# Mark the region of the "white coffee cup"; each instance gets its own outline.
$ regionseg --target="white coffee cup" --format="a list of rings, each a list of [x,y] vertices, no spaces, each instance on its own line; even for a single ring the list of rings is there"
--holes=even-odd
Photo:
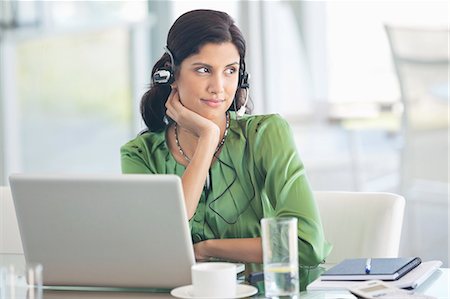
[[[192,266],[191,268],[193,291],[193,295],[197,297],[218,298],[234,298],[236,295],[236,287],[237,283],[236,278],[236,265],[231,263],[219,262],[210,262],[206,263],[198,263]]]

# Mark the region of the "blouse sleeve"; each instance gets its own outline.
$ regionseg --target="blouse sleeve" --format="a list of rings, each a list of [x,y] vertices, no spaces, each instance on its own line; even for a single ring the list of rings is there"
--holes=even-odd
[[[325,239],[318,209],[309,183],[305,171],[304,166],[298,154],[289,124],[278,115],[270,115],[257,122],[256,126],[251,130],[254,134],[255,164],[264,179],[264,186],[270,205],[273,209],[274,217],[296,217],[298,221],[298,240],[299,262],[302,265],[314,266],[320,263],[327,257],[331,250],[331,246]]]
[[[121,147],[120,151],[121,155],[121,163],[122,173],[127,174],[127,173],[140,174],[151,174],[155,173],[151,168],[147,158],[148,156],[147,152],[147,148],[144,142],[138,138],[136,138]]]

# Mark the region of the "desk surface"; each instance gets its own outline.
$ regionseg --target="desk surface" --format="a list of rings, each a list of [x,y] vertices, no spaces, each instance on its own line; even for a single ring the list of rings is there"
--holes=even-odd
[[[114,292],[110,291],[106,292],[94,291],[67,291],[45,290],[41,299],[51,299],[55,298],[62,299],[100,299],[113,298],[132,299],[145,298],[154,299],[173,298],[170,294],[164,293],[150,293],[128,292]],[[430,295],[440,299],[446,299],[450,298],[450,269],[446,268],[442,268],[437,271],[424,283],[416,290],[419,293]],[[346,299],[357,298],[345,291],[309,291],[300,293],[301,299]],[[18,271],[22,271],[25,267],[25,263],[23,255],[16,255],[0,254],[0,266],[5,266],[14,265]],[[21,299],[32,298],[27,292],[27,288],[24,281],[23,285],[17,287],[16,298]],[[262,293],[251,298],[264,298]],[[39,298],[35,296],[34,298]]]

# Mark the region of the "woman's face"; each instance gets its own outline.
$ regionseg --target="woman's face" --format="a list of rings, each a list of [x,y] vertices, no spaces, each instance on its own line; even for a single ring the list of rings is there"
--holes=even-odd
[[[172,86],[178,90],[180,99],[184,106],[206,118],[211,120],[223,118],[225,113],[233,102],[237,88],[239,73],[240,58],[239,53],[235,45],[231,42],[219,43],[221,44],[208,43],[201,47],[199,53],[187,57],[181,64],[178,75]]]

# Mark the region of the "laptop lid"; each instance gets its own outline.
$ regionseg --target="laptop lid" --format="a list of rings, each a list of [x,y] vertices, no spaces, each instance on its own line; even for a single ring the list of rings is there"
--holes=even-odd
[[[10,184],[23,245],[26,263],[43,263],[44,285],[133,287],[140,288],[171,288],[191,283],[190,268],[195,261],[180,177],[173,175],[22,175],[10,175]]]

